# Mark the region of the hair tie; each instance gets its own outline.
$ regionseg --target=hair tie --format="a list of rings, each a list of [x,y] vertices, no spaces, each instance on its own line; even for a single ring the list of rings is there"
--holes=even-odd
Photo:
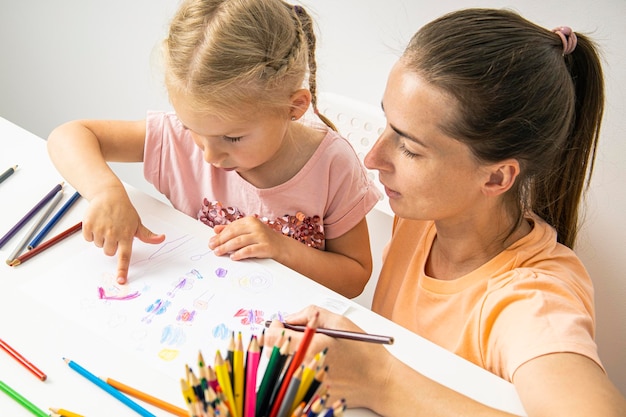
[[[556,28],[551,31],[555,33],[560,37],[563,47],[563,56],[567,55],[572,53],[576,47],[577,43],[577,38],[575,33],[570,27],[566,26],[562,26]]]

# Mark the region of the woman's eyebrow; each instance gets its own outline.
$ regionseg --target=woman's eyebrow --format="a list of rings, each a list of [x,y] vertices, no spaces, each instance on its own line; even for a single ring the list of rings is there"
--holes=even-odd
[[[429,148],[428,147],[425,143],[414,136],[397,128],[397,127],[390,123],[389,124],[389,125],[394,132],[398,135],[407,139],[425,148]],[[384,105],[382,101],[382,99],[380,104],[384,114]]]

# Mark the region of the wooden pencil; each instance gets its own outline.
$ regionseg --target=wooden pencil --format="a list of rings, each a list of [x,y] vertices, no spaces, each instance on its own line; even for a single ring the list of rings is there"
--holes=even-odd
[[[388,344],[390,345],[394,343],[394,338],[390,336],[377,335],[366,333],[318,327],[316,333],[324,334],[332,337],[366,342],[384,344]],[[306,326],[289,324],[290,323],[281,322],[286,329],[302,332],[306,330]],[[269,320],[265,322],[265,326],[269,328],[271,321]]]
[[[180,417],[188,417],[188,411],[148,394],[111,378],[106,378],[105,382],[120,391],[128,395],[155,406]]]
[[[30,210],[3,236],[0,239],[0,248],[2,248],[6,242],[7,242],[36,214],[60,191],[63,189],[64,183],[60,183],[54,187]]]
[[[80,222],[53,237],[32,249],[24,253],[13,260],[10,264],[10,266],[17,266],[23,263],[27,260],[40,253],[52,246],[58,243],[66,238],[82,229],[82,222]]]

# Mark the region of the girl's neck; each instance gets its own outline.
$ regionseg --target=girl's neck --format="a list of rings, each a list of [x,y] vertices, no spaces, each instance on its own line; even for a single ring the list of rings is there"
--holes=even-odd
[[[241,177],[256,187],[262,189],[271,188],[287,182],[297,174],[306,164],[318,148],[325,136],[325,132],[321,131],[305,126],[300,123],[291,123],[290,128],[286,131],[284,141],[279,153],[271,160],[251,171],[240,173]]]

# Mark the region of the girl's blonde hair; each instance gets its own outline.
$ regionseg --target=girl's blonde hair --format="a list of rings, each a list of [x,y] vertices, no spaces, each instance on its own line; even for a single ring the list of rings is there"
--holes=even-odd
[[[227,119],[231,112],[240,113],[243,106],[254,111],[284,111],[289,109],[291,94],[303,87],[308,72],[308,84],[312,97],[313,110],[317,114],[315,45],[316,41],[311,18],[301,6],[294,6],[279,0],[184,0],[170,24],[169,34],[164,43],[165,55],[165,80],[169,93],[181,94],[199,111],[206,111]]]

